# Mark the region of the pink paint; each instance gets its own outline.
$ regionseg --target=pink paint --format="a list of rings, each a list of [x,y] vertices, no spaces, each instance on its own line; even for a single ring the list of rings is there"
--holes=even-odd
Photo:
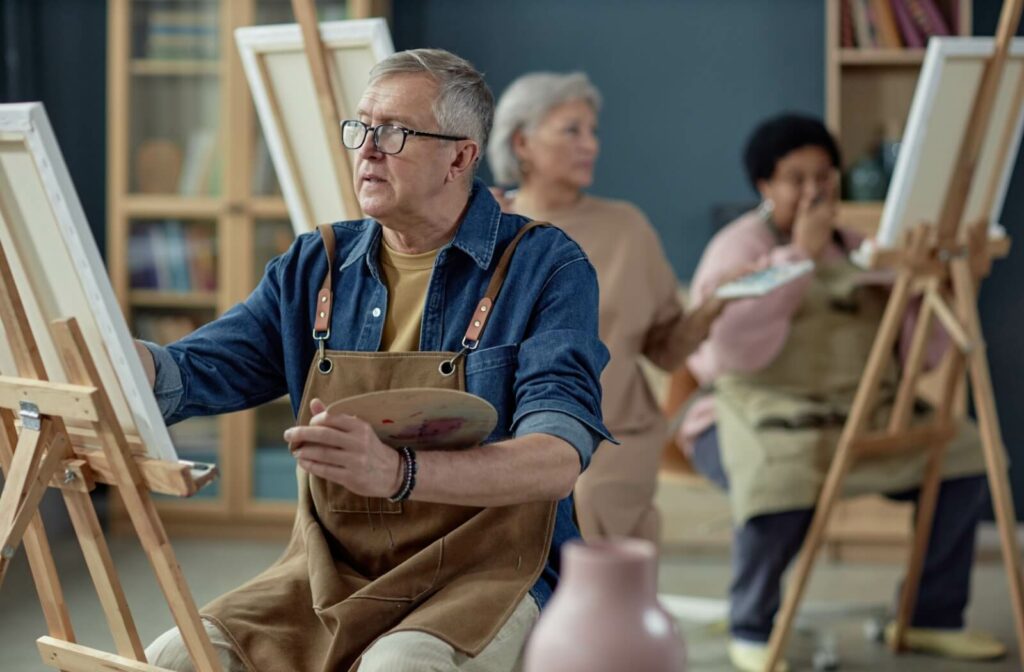
[[[447,435],[451,435],[461,429],[465,423],[464,418],[437,418],[426,420],[417,425],[410,425],[403,428],[401,432],[391,435],[392,439],[398,441],[423,440],[439,439]]]

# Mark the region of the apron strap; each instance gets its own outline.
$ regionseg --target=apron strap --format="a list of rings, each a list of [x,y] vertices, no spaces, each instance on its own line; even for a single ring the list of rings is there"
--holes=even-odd
[[[325,249],[328,262],[327,272],[317,297],[316,308],[316,317],[313,334],[314,339],[318,340],[321,344],[330,336],[330,322],[333,304],[332,281],[336,242],[332,224],[322,224],[318,226]]]
[[[463,347],[471,350],[476,348],[481,338],[490,316],[495,302],[506,278],[507,272],[513,255],[519,243],[526,233],[534,228],[542,226],[551,226],[548,222],[531,221],[522,227],[505,249],[496,267],[493,275],[489,283],[484,297],[478,304],[462,342]]]

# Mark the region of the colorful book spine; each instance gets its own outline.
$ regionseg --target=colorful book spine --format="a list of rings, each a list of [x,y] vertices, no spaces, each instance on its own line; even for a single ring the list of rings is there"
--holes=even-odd
[[[901,49],[904,45],[889,0],[872,0],[872,8],[876,26],[881,39],[880,42],[883,47],[891,49]]]
[[[877,46],[872,33],[868,16],[866,0],[851,0],[851,6],[854,19],[854,25],[858,47],[863,48],[872,48]]]
[[[907,47],[918,49],[925,47],[925,39],[917,28],[909,12],[904,0],[891,0],[893,12],[900,29],[903,39]]]
[[[840,0],[840,43],[842,48],[855,48],[856,42],[854,32],[852,12],[850,6],[851,0]]]
[[[950,36],[950,30],[944,18],[932,0],[906,0],[906,4],[915,23],[925,36]]]

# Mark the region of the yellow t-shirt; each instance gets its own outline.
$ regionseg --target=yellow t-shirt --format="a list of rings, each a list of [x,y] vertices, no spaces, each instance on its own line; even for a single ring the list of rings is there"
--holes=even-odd
[[[387,308],[380,351],[393,352],[418,352],[425,298],[435,260],[440,248],[420,254],[407,254],[394,251],[382,238],[380,248],[380,265],[388,290]]]

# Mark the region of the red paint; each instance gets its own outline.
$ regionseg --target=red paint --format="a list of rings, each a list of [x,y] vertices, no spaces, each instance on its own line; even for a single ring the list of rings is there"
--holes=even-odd
[[[394,421],[390,419],[382,419],[382,424],[394,424]]]

